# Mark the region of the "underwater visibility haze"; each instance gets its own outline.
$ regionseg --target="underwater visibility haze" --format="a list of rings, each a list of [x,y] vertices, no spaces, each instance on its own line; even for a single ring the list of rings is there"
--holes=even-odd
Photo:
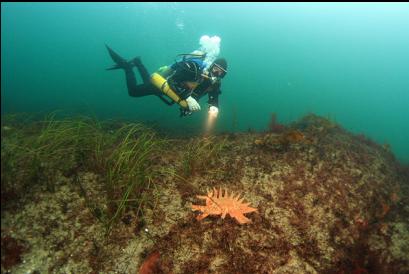
[[[409,220],[409,3],[35,3],[3,3],[1,7],[1,232],[1,273],[365,273],[409,273]],[[144,82],[137,69],[139,59],[151,74],[172,65],[182,54],[207,52],[203,65],[207,69],[199,76],[216,85],[212,62],[221,58],[215,71],[222,74],[217,116],[208,114],[208,95],[198,101],[202,110],[180,117],[178,103],[168,107],[158,96],[130,97],[124,71],[133,70],[138,84]]]
[[[294,3],[107,3],[53,3],[2,3],[1,16],[2,23],[1,72],[2,114],[22,112],[43,112],[60,110],[96,115],[102,118],[126,118],[157,123],[178,131],[202,129],[206,114],[205,110],[180,120],[176,106],[169,107],[153,96],[134,98],[128,96],[123,71],[104,71],[113,64],[106,51],[105,42],[127,60],[139,55],[151,74],[161,66],[172,64],[177,54],[192,52],[199,48],[199,38],[204,35],[221,37],[220,56],[226,58],[229,64],[229,71],[222,83],[220,101],[220,113],[217,123],[217,131],[265,130],[272,113],[276,113],[280,122],[287,123],[298,119],[309,112],[330,118],[355,133],[362,133],[382,144],[389,144],[400,160],[409,161],[409,76],[409,34],[409,5],[405,3]],[[204,97],[200,103],[206,109],[206,101]]]

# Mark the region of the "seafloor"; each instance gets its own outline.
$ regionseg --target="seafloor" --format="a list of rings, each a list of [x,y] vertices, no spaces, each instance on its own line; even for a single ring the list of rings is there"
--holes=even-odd
[[[109,142],[104,139],[127,127],[126,123],[112,123],[98,128],[98,145],[87,143],[88,149],[81,148],[83,140],[78,136],[68,141],[62,137],[73,133],[66,128],[57,133],[59,120],[50,120],[45,124],[9,119],[2,120],[1,180],[1,273],[8,273],[409,273],[409,168],[399,163],[386,144],[379,145],[363,135],[354,135],[328,119],[311,114],[287,126],[278,124],[273,117],[268,131],[218,134],[213,136],[179,137],[166,137],[161,131],[153,131],[148,139],[140,130]],[[196,220],[198,213],[191,210],[191,204],[205,204],[195,195],[204,195],[213,187],[221,187],[242,195],[258,211],[245,214],[253,222],[242,225],[230,217],[210,216],[200,221]],[[124,138],[135,140],[130,153],[115,154]],[[157,148],[145,150],[151,142],[159,139]],[[145,152],[144,157],[127,161]],[[69,150],[75,138],[76,149]],[[56,140],[63,140],[56,145],[49,145]],[[125,177],[135,171],[135,177]]]

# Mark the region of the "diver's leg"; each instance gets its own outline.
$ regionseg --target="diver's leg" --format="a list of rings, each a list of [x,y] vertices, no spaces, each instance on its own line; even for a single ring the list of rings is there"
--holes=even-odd
[[[139,57],[135,57],[134,59],[130,61],[131,64],[137,67],[143,81],[143,84],[136,86],[136,88],[133,87],[132,83],[134,80],[130,78],[130,82],[128,86],[128,91],[130,86],[135,92],[133,92],[134,96],[138,97],[150,95],[159,95],[160,93],[155,86],[151,83],[150,79],[150,75],[148,71],[144,65]],[[127,78],[128,80],[128,75]]]
[[[139,57],[135,57],[131,62],[132,64],[136,66],[140,74],[144,84],[140,86],[139,94],[144,94],[139,96],[151,95],[155,95],[159,97],[162,101],[168,105],[173,105],[174,102],[169,102],[168,100],[164,99],[162,92],[151,83],[150,75]]]
[[[125,72],[127,86],[128,90],[128,94],[133,97],[138,97],[150,95],[156,95],[157,91],[155,87],[150,83],[150,79],[149,74],[146,69],[143,65],[138,57],[128,62],[122,57],[108,46],[106,45],[108,51],[112,59],[116,64],[107,70],[123,69]],[[141,85],[137,85],[136,78],[133,71],[133,66],[137,66],[142,78],[144,83]]]
[[[138,85],[137,82],[136,78],[131,65],[126,65],[128,66],[121,67],[124,69],[126,78],[126,82],[129,96],[134,97],[140,97],[150,95],[155,95],[159,94],[155,86],[149,82]]]
[[[140,58],[138,56],[131,61],[137,68],[140,74],[144,84],[146,84],[150,83],[150,75],[147,70],[145,66],[143,64]]]
[[[151,85],[153,84],[147,83],[149,84],[144,84],[138,85],[131,89],[130,90],[128,85],[128,91],[130,96],[135,97],[141,97],[151,95],[158,95],[159,93],[155,86]]]
[[[140,70],[138,66],[139,72],[140,72],[144,83],[139,85],[137,85],[137,83],[136,78],[131,66],[127,67],[124,68],[125,72],[128,91],[128,94],[133,97],[139,97],[151,95],[156,95],[160,94],[159,90],[150,82],[150,79],[146,69],[142,64],[142,66]]]
[[[139,97],[139,89],[137,85],[136,78],[132,69],[132,67],[131,67],[123,69],[125,70],[126,82],[129,96],[135,97]]]

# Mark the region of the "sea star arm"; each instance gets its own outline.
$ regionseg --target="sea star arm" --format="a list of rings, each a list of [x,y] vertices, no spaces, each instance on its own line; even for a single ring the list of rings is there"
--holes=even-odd
[[[245,217],[242,213],[237,211],[234,211],[229,214],[234,218],[241,224],[250,223],[251,221],[251,220]]]
[[[197,220],[200,221],[208,216],[210,214],[204,213],[199,215],[196,217]]]

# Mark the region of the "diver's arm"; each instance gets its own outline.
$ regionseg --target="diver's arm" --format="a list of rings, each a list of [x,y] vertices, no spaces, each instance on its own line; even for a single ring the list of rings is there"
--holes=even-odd
[[[218,88],[214,90],[210,92],[209,91],[208,109],[208,113],[209,117],[216,118],[217,118],[219,112],[218,103],[218,97],[221,92],[219,88]]]
[[[191,90],[188,89],[182,86],[180,82],[173,80],[175,79],[169,78],[167,79],[168,83],[171,88],[181,100],[185,100],[187,98],[191,95]]]
[[[213,89],[213,90],[208,93],[208,101],[209,107],[213,106],[218,108],[219,104],[219,99],[218,101],[219,95],[220,93],[221,95],[220,85],[220,83],[218,86]]]

